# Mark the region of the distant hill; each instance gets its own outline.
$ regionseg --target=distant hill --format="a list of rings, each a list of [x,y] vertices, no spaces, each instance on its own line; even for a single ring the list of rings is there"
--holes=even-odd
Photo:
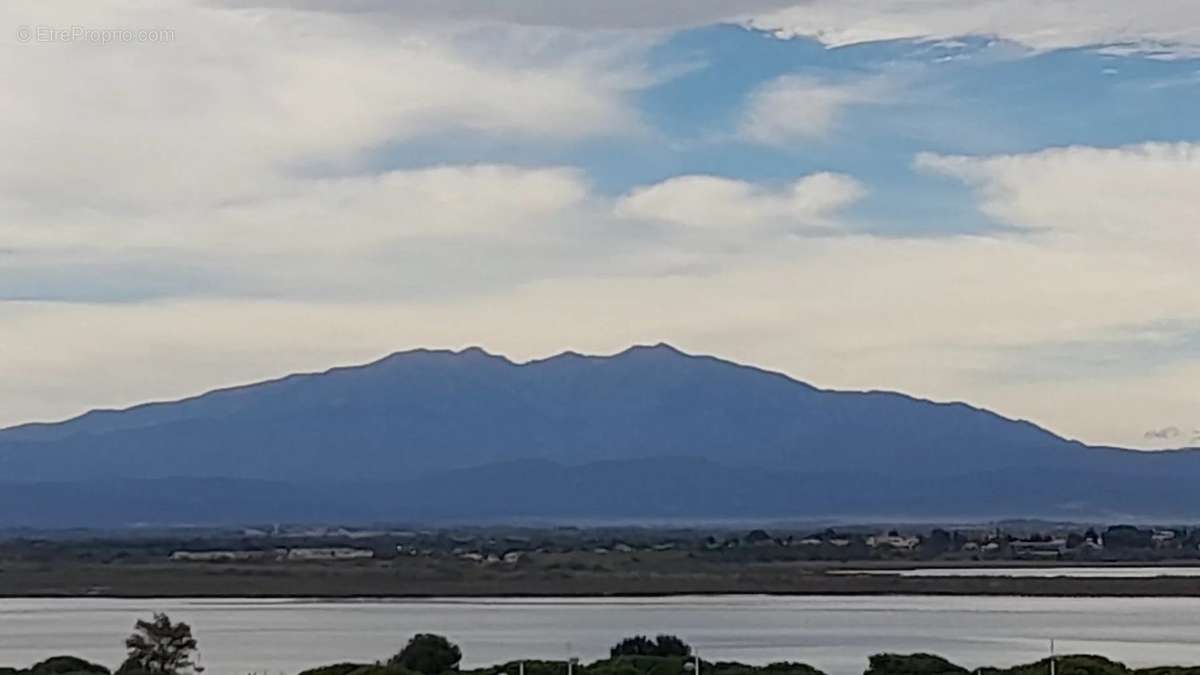
[[[94,411],[62,423],[22,425],[0,434],[0,526],[339,519],[621,518],[1039,516],[1187,516],[1200,513],[1200,494],[1192,496],[1200,471],[1200,455],[1193,451],[1150,453],[1084,446],[1032,425],[959,403],[935,403],[895,393],[824,391],[780,374],[656,344],[601,358],[569,353],[521,365],[474,347],[460,352],[419,350],[398,353],[369,364],[220,390],[180,401],[148,404],[120,411]]]

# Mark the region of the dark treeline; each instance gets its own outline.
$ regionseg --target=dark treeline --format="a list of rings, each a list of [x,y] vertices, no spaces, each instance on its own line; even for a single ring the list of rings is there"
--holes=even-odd
[[[821,670],[800,662],[777,662],[762,666],[700,659],[686,642],[674,635],[634,636],[621,640],[610,651],[609,657],[589,663],[557,660],[522,660],[473,669],[461,669],[462,650],[447,638],[436,634],[417,634],[392,656],[377,661],[339,663],[304,670],[297,675],[565,675],[568,671],[576,675],[825,675]],[[156,614],[152,620],[136,622],[134,633],[126,639],[127,659],[113,672],[105,666],[70,656],[54,656],[25,669],[0,667],[0,675],[197,675],[205,670],[197,662],[197,644],[187,623],[173,623],[166,615]],[[1050,675],[1050,658],[1007,668],[987,667],[968,669],[935,654],[880,654],[870,656],[863,675]],[[1055,675],[1200,675],[1200,667],[1173,666],[1135,669],[1098,655],[1067,655],[1054,657]]]

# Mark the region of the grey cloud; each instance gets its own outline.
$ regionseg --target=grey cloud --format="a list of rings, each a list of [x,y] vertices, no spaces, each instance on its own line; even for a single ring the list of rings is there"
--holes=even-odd
[[[653,2],[642,0],[608,0],[601,2],[586,2],[559,0],[410,0],[401,3],[388,0],[227,0],[222,6],[283,8],[340,13],[377,13],[414,21],[489,21],[538,26],[592,29],[666,29],[691,27],[727,21],[740,21],[759,13],[798,5],[797,0],[657,0]]]
[[[1182,435],[1182,430],[1175,426],[1170,426],[1159,429],[1151,430],[1145,432],[1144,437],[1148,440],[1170,440],[1178,438]]]

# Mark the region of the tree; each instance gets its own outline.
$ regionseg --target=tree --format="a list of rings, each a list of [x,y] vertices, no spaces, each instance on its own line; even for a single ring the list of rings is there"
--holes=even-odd
[[[615,658],[622,656],[642,656],[653,655],[655,645],[653,641],[644,635],[637,635],[622,640],[612,647],[610,651],[610,657]]]
[[[869,656],[869,666],[864,675],[967,675],[967,670],[939,656],[921,653],[904,655],[886,653]]]
[[[165,613],[155,613],[151,621],[137,620],[134,632],[124,641],[129,655],[117,673],[128,673],[141,672],[154,674],[173,675],[190,672],[196,667],[192,659],[198,645],[192,634],[190,626],[185,623],[173,623]]]
[[[930,533],[921,543],[920,548],[921,554],[926,557],[935,557],[943,554],[953,549],[953,537],[950,532],[940,528],[935,528]]]
[[[1055,657],[1056,671],[1065,675],[1130,675],[1133,671],[1124,665],[1101,656],[1085,655],[1068,655]],[[977,671],[980,675],[1044,675],[1050,671],[1049,659],[1045,658],[1035,662],[1006,669],[984,668]],[[1167,669],[1147,669],[1156,675],[1165,675],[1174,672],[1180,675],[1178,670]]]
[[[754,529],[747,534],[745,539],[748,544],[756,544],[769,542],[773,539],[765,530],[759,529]]]
[[[460,648],[441,635],[431,634],[416,634],[403,649],[389,660],[388,665],[398,666],[427,675],[439,675],[448,671],[457,670],[462,657]]]
[[[656,637],[656,655],[667,657],[686,657],[691,655],[692,650],[690,646],[677,636],[661,634]]]
[[[626,656],[688,657],[692,651],[690,646],[677,636],[664,634],[658,636],[653,640],[643,635],[634,636],[623,640],[610,649],[610,656],[614,658]]]
[[[1142,529],[1129,525],[1116,525],[1108,528],[1103,535],[1104,548],[1119,549],[1144,549],[1153,547],[1152,530]]]

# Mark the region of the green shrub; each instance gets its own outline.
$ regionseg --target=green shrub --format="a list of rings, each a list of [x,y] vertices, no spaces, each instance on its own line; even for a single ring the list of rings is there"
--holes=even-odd
[[[905,655],[884,653],[874,655],[869,658],[868,668],[864,675],[964,675],[969,671],[937,655],[921,653]]]
[[[1097,655],[1066,655],[1055,657],[1055,668],[1057,675],[1129,675],[1130,671],[1124,664]],[[1044,675],[1049,672],[1049,657],[1033,663],[1020,665],[1005,669],[986,668],[980,670],[980,675]]]
[[[387,665],[398,667],[426,675],[437,675],[458,669],[462,656],[460,648],[443,636],[434,634],[418,634],[411,638],[404,648],[389,660]]]
[[[686,642],[674,635],[661,634],[652,640],[643,634],[623,639],[610,649],[610,657],[631,656],[685,657],[691,655],[692,649]]]
[[[29,670],[30,675],[56,675],[81,674],[109,675],[110,671],[107,667],[87,661],[77,657],[63,655],[51,657],[32,666]]]
[[[299,675],[346,675],[357,670],[367,667],[370,664],[352,663],[339,663],[337,664],[327,665],[302,671]]]
[[[1200,675],[1200,667],[1163,666],[1165,667],[1157,667],[1138,669],[1130,671],[1136,675]]]
[[[413,671],[397,665],[376,664],[362,666],[349,672],[345,675],[420,675]]]

